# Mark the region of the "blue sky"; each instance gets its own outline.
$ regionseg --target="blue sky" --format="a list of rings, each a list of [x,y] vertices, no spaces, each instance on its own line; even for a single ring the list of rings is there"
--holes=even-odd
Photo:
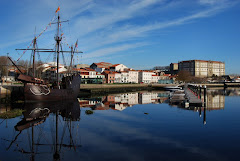
[[[32,40],[36,29],[36,35],[42,32],[55,15],[55,11],[60,4],[60,14],[63,20],[71,20],[67,23],[63,24],[62,29],[65,37],[64,44],[74,44],[78,38],[79,43],[78,48],[85,53],[75,57],[75,63],[90,63],[104,61],[114,63],[122,63],[129,67],[136,69],[149,69],[155,66],[163,66],[168,65],[172,62],[176,62],[184,60],[197,59],[223,61],[226,63],[226,74],[236,73],[240,75],[240,23],[239,19],[240,11],[240,0],[20,0],[9,0],[7,1],[0,1],[0,17],[1,21],[0,30],[0,55],[4,55],[8,53],[16,60],[22,55],[22,51],[15,51],[16,48],[27,48]],[[56,26],[52,25],[38,39],[38,48],[53,48],[54,44],[54,35],[56,32]],[[41,54],[41,60],[46,61],[52,61],[53,57],[45,53]],[[26,52],[21,59],[29,59],[31,52]]]

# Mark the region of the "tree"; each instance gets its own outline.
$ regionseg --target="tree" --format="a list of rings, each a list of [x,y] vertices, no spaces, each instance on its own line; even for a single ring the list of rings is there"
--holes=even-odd
[[[0,70],[1,76],[6,76],[8,72],[8,66],[12,64],[11,63],[9,59],[8,60],[7,56],[0,56]]]
[[[178,81],[189,82],[192,80],[192,77],[189,71],[180,71],[178,74],[177,78],[176,78]]]

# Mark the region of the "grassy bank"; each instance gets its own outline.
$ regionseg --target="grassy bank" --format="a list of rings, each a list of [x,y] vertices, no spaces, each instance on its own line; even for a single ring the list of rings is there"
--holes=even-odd
[[[22,115],[22,112],[25,110],[17,109],[13,109],[13,110],[5,112],[0,114],[0,117],[1,119],[5,119],[14,118]]]

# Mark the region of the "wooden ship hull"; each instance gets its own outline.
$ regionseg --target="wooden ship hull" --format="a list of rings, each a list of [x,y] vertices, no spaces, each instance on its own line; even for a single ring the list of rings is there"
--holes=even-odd
[[[68,100],[72,100],[76,99],[80,91],[80,87],[81,79],[79,75],[76,75],[68,77],[72,79],[70,79],[63,85],[58,88],[57,87],[53,88],[43,84],[27,83],[25,83],[24,88],[24,98],[25,102],[44,101],[49,101]]]

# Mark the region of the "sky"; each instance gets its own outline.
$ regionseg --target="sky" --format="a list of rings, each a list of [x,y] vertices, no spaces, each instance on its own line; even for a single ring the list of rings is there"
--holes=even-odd
[[[49,23],[56,18],[55,10],[60,6],[60,12],[61,20],[70,20],[62,24],[61,30],[63,34],[63,50],[67,49],[78,40],[78,50],[83,52],[83,54],[75,54],[75,64],[79,63],[90,64],[103,61],[115,64],[123,64],[130,68],[137,69],[150,69],[156,66],[164,66],[181,61],[195,59],[221,61],[225,62],[226,68],[226,74],[240,74],[240,23],[239,19],[240,11],[240,0],[20,0],[0,0],[0,17],[1,21],[0,30],[0,55],[6,55],[7,53],[15,60],[21,60],[30,59],[31,52],[17,51],[14,49],[21,48],[29,48],[34,36],[38,36],[42,31],[46,31],[37,38],[38,48],[54,48],[54,36],[56,33],[56,25]],[[44,53],[40,53],[40,59],[45,62],[49,62],[53,60],[53,54]],[[66,62],[69,63],[69,55],[65,55]]]

